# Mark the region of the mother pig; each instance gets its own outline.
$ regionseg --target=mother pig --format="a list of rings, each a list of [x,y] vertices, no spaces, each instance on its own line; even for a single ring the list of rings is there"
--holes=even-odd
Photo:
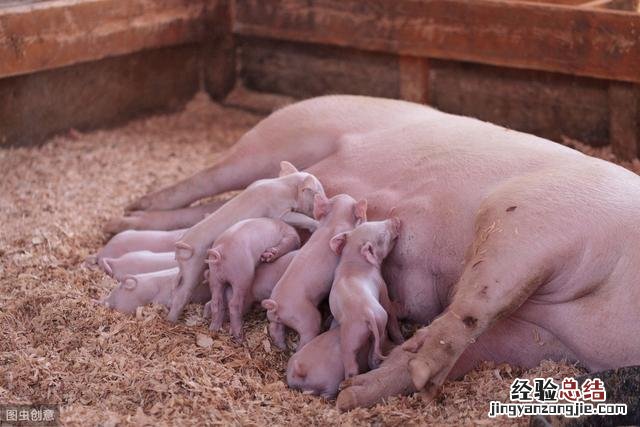
[[[327,96],[304,101],[275,112],[247,133],[213,167],[167,189],[148,195],[133,204],[132,209],[143,210],[163,210],[168,223],[174,219],[172,210],[204,196],[245,187],[254,180],[275,175],[280,160],[288,160],[318,177],[329,195],[344,193],[369,200],[369,218],[382,219],[393,206],[406,227],[383,269],[393,299],[399,304],[401,317],[426,324],[414,337],[393,351],[380,368],[348,380],[336,403],[343,409],[372,404],[389,395],[406,394],[422,388],[431,396],[446,379],[462,375],[483,359],[531,367],[546,359],[579,361],[591,370],[640,364],[640,192],[640,177],[624,169],[537,137],[472,119],[446,114],[427,107],[401,101],[351,96]],[[116,229],[129,228],[132,223],[128,216],[110,224]],[[145,212],[135,213],[137,227],[144,226]],[[195,257],[181,269],[205,262]]]

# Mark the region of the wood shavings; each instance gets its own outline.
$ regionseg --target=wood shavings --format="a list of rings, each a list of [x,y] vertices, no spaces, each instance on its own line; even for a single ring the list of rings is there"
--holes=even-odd
[[[123,213],[121,208],[136,197],[190,175],[213,163],[221,153],[262,117],[212,103],[205,94],[198,94],[183,112],[135,121],[117,129],[57,137],[40,147],[0,149],[0,167],[4,174],[0,184],[0,208],[3,216],[0,226],[0,402],[42,402],[62,404],[62,420],[66,425],[181,425],[244,424],[257,425],[340,424],[355,425],[386,424],[485,425],[489,400],[507,400],[512,378],[561,377],[580,374],[581,370],[569,364],[544,362],[536,368],[525,370],[507,365],[483,364],[460,380],[446,383],[437,402],[426,403],[420,396],[390,398],[387,404],[340,414],[331,402],[286,388],[285,371],[289,353],[270,347],[263,314],[253,310],[245,321],[246,342],[243,347],[233,342],[226,330],[214,336],[210,335],[200,307],[188,306],[181,324],[173,325],[165,321],[166,308],[158,306],[143,307],[135,316],[122,315],[91,302],[104,296],[116,283],[98,270],[83,267],[83,261],[103,244],[106,236],[100,231],[107,218]],[[614,160],[608,147],[596,149],[571,141],[575,147],[610,160]],[[636,172],[640,170],[640,161],[623,164]],[[513,420],[491,420],[491,424],[514,424]],[[527,418],[514,422],[525,425]]]

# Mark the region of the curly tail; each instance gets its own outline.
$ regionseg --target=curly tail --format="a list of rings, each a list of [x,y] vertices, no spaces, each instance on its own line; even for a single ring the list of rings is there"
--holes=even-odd
[[[179,241],[175,245],[175,259],[178,261],[185,261],[190,259],[194,255],[194,251],[193,247],[185,242]]]
[[[108,275],[113,277],[114,273],[113,272],[113,266],[114,258],[103,258],[102,261],[102,266]]]
[[[279,322],[279,318],[277,314],[278,306],[277,302],[275,300],[271,299],[264,299],[266,300],[262,300],[261,305],[263,308],[267,310],[267,315],[269,319],[274,321]]]
[[[212,248],[208,250],[208,255],[207,262],[210,264],[218,264],[221,262],[222,258],[219,248]]]

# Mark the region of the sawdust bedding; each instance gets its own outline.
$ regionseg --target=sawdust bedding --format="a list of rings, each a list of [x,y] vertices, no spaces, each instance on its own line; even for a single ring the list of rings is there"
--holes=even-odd
[[[61,403],[63,423],[70,425],[133,425],[214,424],[285,425],[341,423],[352,424],[493,424],[486,416],[489,400],[507,401],[510,382],[515,376],[560,378],[581,373],[580,368],[564,363],[544,362],[536,369],[524,370],[506,365],[485,364],[458,381],[447,383],[437,402],[427,403],[418,396],[391,398],[388,404],[341,414],[329,402],[288,389],[283,379],[288,354],[270,347],[262,314],[255,312],[248,317],[245,346],[235,345],[226,332],[210,338],[200,307],[190,306],[178,326],[164,322],[165,308],[154,306],[139,310],[136,316],[123,315],[92,304],[92,299],[103,297],[116,283],[101,272],[83,268],[82,260],[106,242],[100,227],[135,197],[183,178],[211,163],[221,152],[258,121],[260,116],[212,103],[201,93],[182,112],[135,121],[117,129],[82,134],[75,132],[53,139],[41,147],[0,149],[0,295],[0,403]],[[608,149],[595,150],[572,142],[576,146],[612,160]]]

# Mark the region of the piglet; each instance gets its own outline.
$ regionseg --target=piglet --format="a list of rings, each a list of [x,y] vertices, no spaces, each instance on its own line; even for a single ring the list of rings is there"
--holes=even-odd
[[[100,249],[96,255],[89,256],[85,261],[88,266],[97,265],[106,270],[104,259],[107,258],[111,259],[119,257],[129,252],[142,251],[146,250],[153,252],[173,252],[175,249],[175,243],[179,240],[186,230],[185,229],[170,231],[157,231],[147,230],[143,231],[131,230],[124,231],[114,236],[104,247]]]
[[[209,284],[211,292],[211,318],[210,330],[215,331],[219,330],[224,320],[224,294],[227,284],[231,287],[233,292],[228,304],[232,335],[238,340],[242,340],[242,318],[245,306],[251,298],[251,286],[254,280],[256,267],[262,262],[273,262],[281,256],[300,247],[300,239],[295,229],[281,220],[270,218],[254,218],[238,222],[226,230],[216,239],[208,253],[209,275]]]
[[[162,252],[158,253],[144,250],[127,253],[117,258],[103,258],[103,263],[106,273],[117,280],[121,280],[127,275],[134,275],[153,272],[163,270],[170,269],[178,266],[174,252]]]
[[[112,290],[110,294],[99,303],[108,307],[124,313],[133,314],[138,307],[153,303],[161,304],[168,307],[171,302],[173,284],[180,270],[176,267],[168,269],[154,272],[135,275],[127,275],[120,282],[117,287]],[[204,303],[210,299],[210,295],[209,288],[205,282],[202,282],[192,293],[190,301],[196,303]]]
[[[308,393],[321,396],[328,399],[334,398],[337,394],[340,383],[345,379],[345,375],[340,342],[340,327],[338,326],[317,336],[303,347],[289,359],[286,376],[289,387]],[[363,348],[359,353],[358,362],[360,368],[363,372],[368,370],[367,354],[369,350],[367,342],[367,348]]]
[[[299,349],[320,333],[322,317],[317,307],[329,294],[334,272],[338,262],[338,256],[329,248],[329,242],[335,234],[353,229],[356,224],[366,220],[366,200],[357,201],[345,194],[337,195],[328,200],[323,194],[316,194],[314,201],[314,217],[319,221],[319,225],[274,288],[270,298],[262,301],[262,306],[266,309],[269,322],[269,332],[275,345],[282,349],[286,348],[285,337],[285,325],[295,330],[301,336],[298,345]]]
[[[208,250],[219,236],[232,225],[241,220],[264,217],[280,218],[285,212],[303,219],[303,215],[311,215],[313,207],[314,194],[325,194],[321,184],[312,174],[298,171],[291,163],[281,162],[280,177],[273,179],[261,179],[253,183],[206,218],[188,230],[176,244],[176,254],[181,270],[173,297],[171,309],[167,318],[170,322],[176,322],[193,288],[198,283],[204,270],[204,263]]]
[[[353,231],[340,233],[331,239],[330,247],[337,255],[341,255],[330,294],[329,301],[332,314],[340,326],[342,356],[346,379],[359,374],[358,354],[373,334],[374,341],[373,352],[379,361],[384,358],[381,351],[381,342],[386,345],[387,333],[387,323],[389,323],[389,331],[394,341],[403,342],[394,307],[389,297],[386,284],[381,274],[381,263],[393,248],[399,235],[401,223],[397,216],[384,221],[367,222],[356,227]]]
[[[255,272],[255,276],[252,284],[249,298],[245,298],[245,302],[242,312],[243,317],[251,308],[254,303],[262,301],[270,296],[273,288],[285,271],[298,252],[298,249],[283,255],[273,262],[269,263],[262,263],[258,265]],[[231,287],[226,287],[224,295],[225,305],[232,299],[233,291]],[[204,311],[204,318],[210,317],[211,309],[211,300],[205,304]],[[207,271],[207,281],[208,279],[208,269]]]

